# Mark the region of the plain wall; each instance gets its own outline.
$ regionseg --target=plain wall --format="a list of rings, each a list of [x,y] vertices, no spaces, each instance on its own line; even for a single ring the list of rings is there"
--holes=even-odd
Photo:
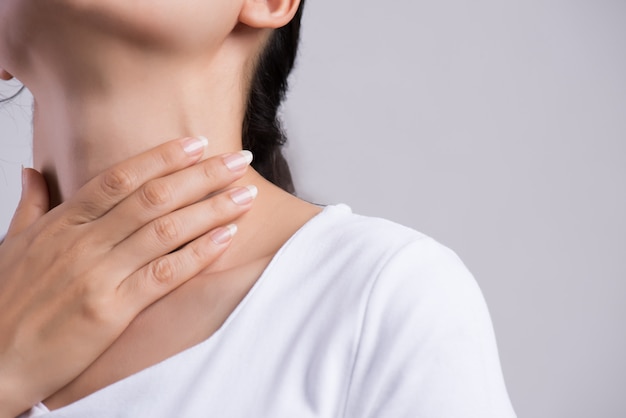
[[[495,326],[508,390],[520,418],[620,418],[626,411],[626,75],[626,2],[619,0],[436,1],[308,0],[301,57],[284,115],[291,140],[287,150],[301,197],[320,203],[348,203],[356,212],[389,218],[429,234],[456,251],[474,274],[486,297]],[[0,108],[0,230],[5,230],[19,195],[19,167],[30,160],[30,106],[26,95],[17,104]]]

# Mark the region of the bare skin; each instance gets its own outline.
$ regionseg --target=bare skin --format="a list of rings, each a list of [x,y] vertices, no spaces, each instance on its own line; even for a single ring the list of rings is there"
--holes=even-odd
[[[51,189],[52,207],[71,200],[82,186],[109,167],[173,138],[203,135],[210,139],[205,157],[241,150],[241,123],[245,109],[247,71],[274,28],[284,25],[292,18],[298,5],[297,0],[187,0],[181,4],[159,0],[144,6],[130,7],[128,2],[113,0],[98,2],[97,6],[83,0],[61,0],[46,2],[31,0],[7,0],[0,8],[0,65],[23,82],[35,96],[34,143],[35,168],[43,173]],[[259,193],[249,211],[235,220],[238,231],[227,250],[188,281],[138,314],[116,340],[92,363],[85,364],[81,373],[71,382],[49,393],[44,403],[51,409],[59,408],[202,341],[214,333],[247,293],[280,247],[305,223],[321,210],[285,192],[268,182],[252,169],[248,169],[227,188],[256,185]],[[23,33],[21,28],[38,27],[36,33]]]
[[[141,311],[199,273],[222,254],[232,240],[236,228],[219,226],[232,221],[250,209],[252,200],[231,199],[250,189],[227,187],[246,172],[246,157],[233,167],[231,159],[244,154],[230,154],[197,163],[205,149],[200,141],[187,138],[168,143],[118,164],[87,183],[72,198],[50,211],[45,180],[34,170],[26,170],[22,198],[5,239],[0,246],[0,304],[3,314],[0,319],[0,416],[14,416],[69,383],[110,346]],[[168,186],[177,191],[166,201],[161,201],[155,192]],[[223,192],[193,204],[207,190],[217,191],[226,188]],[[206,218],[200,223],[198,213],[207,213]],[[143,251],[134,251],[139,245]]]

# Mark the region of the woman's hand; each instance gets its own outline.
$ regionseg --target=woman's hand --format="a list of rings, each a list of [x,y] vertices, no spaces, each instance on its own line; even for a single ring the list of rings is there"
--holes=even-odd
[[[90,181],[72,198],[49,212],[47,187],[42,176],[34,170],[26,170],[22,197],[5,240],[0,246],[0,417],[17,415],[61,388],[75,378],[112,344],[138,313],[207,267],[224,251],[236,230],[230,223],[249,209],[256,192],[255,187],[226,189],[244,174],[251,160],[251,153],[245,152],[214,157],[198,163],[206,147],[206,139],[187,138],[170,142],[115,166]]]

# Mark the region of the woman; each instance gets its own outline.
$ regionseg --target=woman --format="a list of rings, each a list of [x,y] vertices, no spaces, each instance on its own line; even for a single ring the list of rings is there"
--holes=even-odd
[[[35,97],[33,152],[36,170],[26,169],[22,199],[4,243],[0,247],[0,406],[2,416],[99,417],[117,416],[330,417],[514,417],[503,382],[488,313],[474,280],[454,254],[424,235],[390,222],[353,215],[345,205],[319,207],[294,197],[289,171],[280,151],[283,138],[276,116],[295,57],[303,3],[297,0],[210,0],[164,1],[6,0],[0,7],[0,59],[4,79],[16,75]]]

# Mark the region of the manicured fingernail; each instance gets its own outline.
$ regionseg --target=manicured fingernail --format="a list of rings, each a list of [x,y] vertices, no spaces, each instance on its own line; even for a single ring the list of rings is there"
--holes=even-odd
[[[196,155],[201,153],[207,147],[209,142],[207,138],[202,136],[200,136],[193,138],[188,138],[183,141],[183,147],[185,152],[190,155]]]
[[[236,204],[240,205],[244,205],[249,203],[255,199],[258,193],[257,187],[253,185],[234,190],[231,194],[231,198]]]
[[[231,224],[224,227],[221,227],[216,229],[209,234],[214,243],[220,245],[225,244],[232,240],[237,231],[237,227],[235,224]]]
[[[225,164],[229,170],[233,171],[237,171],[247,166],[252,162],[253,158],[253,154],[248,150],[244,150],[237,153],[229,154],[223,158]]]

